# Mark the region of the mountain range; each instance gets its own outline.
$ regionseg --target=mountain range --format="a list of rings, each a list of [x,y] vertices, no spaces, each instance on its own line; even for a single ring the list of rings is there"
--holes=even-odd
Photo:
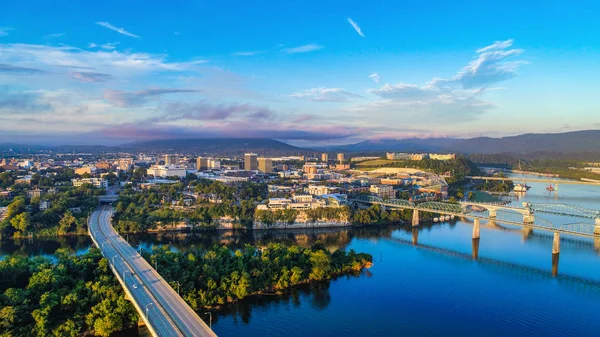
[[[297,147],[277,140],[266,138],[205,138],[183,139],[165,139],[134,142],[121,145],[108,147],[99,145],[93,146],[78,145],[44,146],[9,144],[0,144],[0,149],[12,149],[51,150],[57,152],[116,152],[121,151],[170,152],[212,153],[228,154],[248,152],[256,152],[262,155],[293,154],[325,151],[330,152],[430,152],[483,153],[487,154],[498,153],[528,154],[535,153],[600,153],[600,130],[587,130],[562,133],[528,134],[500,138],[482,137],[465,139],[455,138],[422,138],[369,140],[353,144],[316,148],[310,149]]]

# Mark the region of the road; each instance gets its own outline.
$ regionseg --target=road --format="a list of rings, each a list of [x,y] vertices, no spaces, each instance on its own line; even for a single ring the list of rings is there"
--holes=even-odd
[[[103,206],[90,215],[89,224],[90,234],[105,256],[111,264],[121,283],[132,300],[139,313],[145,320],[154,336],[217,336],[212,331],[163,278],[144,260],[142,256],[121,237],[112,227],[110,223],[113,212],[111,206]]]

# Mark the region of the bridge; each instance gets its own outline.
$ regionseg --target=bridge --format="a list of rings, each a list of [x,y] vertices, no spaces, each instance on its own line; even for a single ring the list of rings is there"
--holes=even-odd
[[[167,282],[144,260],[142,256],[121,237],[113,228],[110,223],[113,212],[112,208],[108,206],[103,206],[91,214],[88,220],[89,234],[96,245],[108,260],[112,270],[126,293],[126,299],[131,301],[153,336],[217,336],[212,331]]]
[[[600,239],[600,217],[597,216],[600,211],[582,208],[581,207],[561,204],[536,204],[524,203],[524,208],[508,206],[504,203],[484,203],[466,202],[456,203],[434,202],[414,203],[406,200],[396,199],[384,199],[369,195],[362,195],[349,200],[358,204],[369,205],[379,204],[384,208],[409,209],[413,210],[412,223],[413,227],[419,227],[419,212],[424,212],[469,218],[473,218],[473,239],[480,239],[480,220],[495,221],[531,229],[539,229],[554,232],[553,247],[553,254],[560,254],[560,233]],[[556,214],[594,219],[594,224],[580,222],[567,224],[556,227],[549,221],[539,218],[535,221],[534,215],[536,211],[540,213]],[[497,218],[497,211],[506,211],[520,213],[523,217],[523,222]],[[485,216],[473,211],[474,207],[488,211],[489,216]]]
[[[558,185],[561,184],[582,185],[599,186],[600,188],[600,182],[583,181],[571,180],[553,179],[549,178],[548,179],[540,178],[534,178],[512,177],[501,177],[493,176],[495,177],[481,176],[466,176],[465,178],[473,180],[496,181],[507,181],[532,182],[549,183],[553,183],[556,191],[558,190]]]

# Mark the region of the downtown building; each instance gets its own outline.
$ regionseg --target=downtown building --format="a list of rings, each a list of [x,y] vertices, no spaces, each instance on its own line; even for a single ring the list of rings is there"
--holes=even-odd
[[[244,156],[244,170],[249,171],[254,171],[258,170],[258,158],[256,153],[246,153]]]
[[[272,173],[273,171],[272,164],[272,160],[269,158],[258,158],[258,170],[263,173]]]

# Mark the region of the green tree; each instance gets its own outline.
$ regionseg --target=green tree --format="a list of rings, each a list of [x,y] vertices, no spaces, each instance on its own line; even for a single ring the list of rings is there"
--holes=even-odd
[[[58,234],[60,235],[64,235],[70,232],[71,227],[76,223],[76,219],[72,214],[70,211],[66,211],[63,216],[59,222]]]
[[[24,233],[29,229],[30,223],[30,218],[28,213],[24,212],[19,214],[18,214],[11,219],[10,222],[13,227],[16,230],[22,232],[20,233]]]

